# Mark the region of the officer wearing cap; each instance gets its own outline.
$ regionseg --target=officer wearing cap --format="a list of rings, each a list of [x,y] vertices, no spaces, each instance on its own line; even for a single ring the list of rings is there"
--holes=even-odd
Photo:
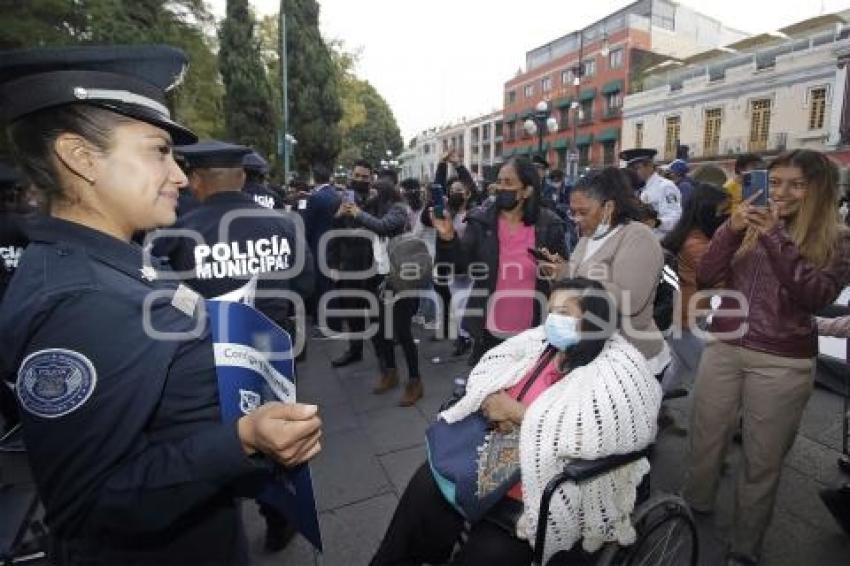
[[[248,559],[234,487],[268,472],[266,455],[288,467],[306,461],[319,452],[320,423],[313,406],[268,403],[233,423],[222,423],[210,331],[198,308],[199,297],[179,288],[166,267],[146,261],[142,249],[131,242],[132,233],[174,223],[178,189],[187,181],[171,155],[171,142],[193,143],[194,133],[170,119],[164,93],[178,83],[187,62],[182,51],[163,46],[94,46],[0,52],[0,110],[22,172],[47,199],[47,214],[29,229],[30,240],[0,309],[0,376],[13,382],[34,479],[46,510],[52,564],[240,564]],[[180,334],[169,340],[154,337],[154,332]]]
[[[681,205],[683,209],[690,199],[694,190],[694,186],[693,181],[688,174],[689,172],[689,165],[687,161],[681,158],[677,158],[666,166],[670,179],[676,185],[680,192],[681,198]]]
[[[246,180],[242,190],[247,194],[251,195],[255,202],[261,206],[271,209],[283,209],[283,204],[282,199],[267,187],[267,178],[269,171],[268,163],[256,151],[251,151],[243,156],[242,165],[246,176]]]
[[[278,296],[265,297],[265,294],[293,291],[302,296],[309,294],[313,284],[312,258],[303,236],[298,234],[293,219],[257,203],[252,196],[240,190],[244,184],[243,158],[252,151],[248,147],[209,139],[196,144],[176,147],[175,151],[186,160],[190,187],[201,204],[169,228],[154,235],[154,255],[168,257],[171,267],[181,275],[189,286],[206,298],[215,298],[245,286],[255,277],[257,281],[257,308],[284,328],[291,330],[290,317],[294,314],[292,301]],[[169,232],[187,230],[200,237],[170,237]]]
[[[672,230],[681,216],[682,211],[680,191],[674,183],[664,178],[657,173],[654,160],[657,150],[640,148],[622,151],[619,156],[625,163],[626,168],[633,170],[644,183],[644,187],[640,195],[641,201],[652,206],[658,215],[660,223],[659,229],[661,233],[666,233]]]

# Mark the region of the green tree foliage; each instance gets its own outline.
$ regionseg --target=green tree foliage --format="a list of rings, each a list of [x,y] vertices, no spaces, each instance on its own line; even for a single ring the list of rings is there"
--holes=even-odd
[[[123,44],[166,43],[183,49],[189,57],[190,67],[183,84],[175,93],[171,102],[176,119],[186,124],[203,137],[215,137],[223,133],[222,104],[223,87],[218,76],[213,37],[214,21],[203,0],[135,0],[131,2],[120,0],[0,0],[0,48],[11,48],[84,44]]]
[[[281,8],[286,16],[287,28],[287,64],[289,120],[288,131],[298,140],[295,149],[295,168],[304,173],[314,164],[332,165],[338,156],[340,148],[339,122],[342,117],[337,78],[329,49],[323,40],[319,31],[319,6],[316,0],[281,0]]]
[[[365,159],[376,165],[386,157],[386,151],[390,149],[396,157],[403,149],[403,141],[397,123],[390,107],[373,86],[368,81],[360,80],[353,71],[360,54],[347,52],[341,42],[336,41],[332,43],[334,64],[340,87],[342,114],[340,125],[340,132],[342,140],[342,150],[338,159],[340,164],[349,167],[359,158]]]
[[[220,38],[219,65],[225,88],[224,111],[227,134],[230,140],[251,146],[264,155],[270,157],[274,154],[277,114],[273,104],[272,92],[261,55],[260,43],[255,32],[256,21],[247,0],[227,0],[227,16],[221,27],[219,34]]]

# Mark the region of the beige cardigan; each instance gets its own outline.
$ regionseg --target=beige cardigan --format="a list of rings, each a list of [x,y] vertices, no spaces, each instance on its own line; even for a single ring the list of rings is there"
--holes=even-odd
[[[657,286],[664,263],[663,254],[660,244],[649,228],[640,222],[632,222],[623,225],[602,244],[590,258],[586,258],[589,237],[581,237],[569,261],[568,273],[569,277],[579,276],[598,281],[603,284],[611,294],[621,318],[621,334],[649,360],[663,351],[664,340],[653,319],[653,306]]]

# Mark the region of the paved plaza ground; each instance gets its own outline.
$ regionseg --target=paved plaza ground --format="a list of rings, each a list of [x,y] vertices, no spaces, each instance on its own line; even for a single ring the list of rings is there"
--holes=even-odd
[[[414,409],[396,406],[401,389],[379,397],[371,393],[377,371],[370,345],[363,362],[340,369],[331,368],[330,360],[344,350],[344,344],[334,340],[311,340],[306,361],[299,366],[298,395],[302,401],[320,404],[325,430],[322,454],[313,462],[312,469],[326,554],[317,559],[308,543],[299,536],[281,553],[269,554],[262,551],[264,524],[253,502],[245,502],[244,512],[255,564],[301,566],[355,566],[368,564],[389,522],[400,495],[413,471],[424,461],[424,432],[443,400],[449,396],[455,378],[468,372],[465,358],[449,358],[452,347],[448,341],[431,342],[417,326],[420,343],[425,396]],[[800,432],[784,469],[775,518],[766,539],[764,566],[837,566],[850,564],[850,538],[844,535],[818,499],[818,489],[844,481],[836,465],[841,439],[841,397],[825,390],[816,389],[808,406]],[[723,481],[717,515],[699,520],[702,566],[721,565],[731,521],[733,475],[740,457],[736,448],[729,458],[729,470]],[[669,492],[678,490],[682,482],[686,437],[666,431],[660,435],[652,464],[653,490]],[[21,458],[5,456],[0,459],[0,480],[21,482],[29,480]],[[669,402],[678,422],[687,423],[688,399]],[[400,375],[405,376],[403,359],[399,351]]]

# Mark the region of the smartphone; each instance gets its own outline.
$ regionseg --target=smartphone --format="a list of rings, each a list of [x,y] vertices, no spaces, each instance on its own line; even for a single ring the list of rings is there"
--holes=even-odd
[[[538,261],[548,262],[549,260],[541,251],[535,248],[527,248],[528,253],[534,257]]]
[[[769,197],[768,170],[753,170],[743,174],[742,196],[745,201],[760,191],[759,196],[754,199],[751,204],[758,206],[767,206]]]
[[[444,209],[445,211],[445,191],[443,185],[436,183],[430,184],[431,199],[434,215],[437,219],[445,219]]]
[[[345,203],[355,203],[355,195],[354,191],[349,189],[345,191],[343,199],[344,204]]]

